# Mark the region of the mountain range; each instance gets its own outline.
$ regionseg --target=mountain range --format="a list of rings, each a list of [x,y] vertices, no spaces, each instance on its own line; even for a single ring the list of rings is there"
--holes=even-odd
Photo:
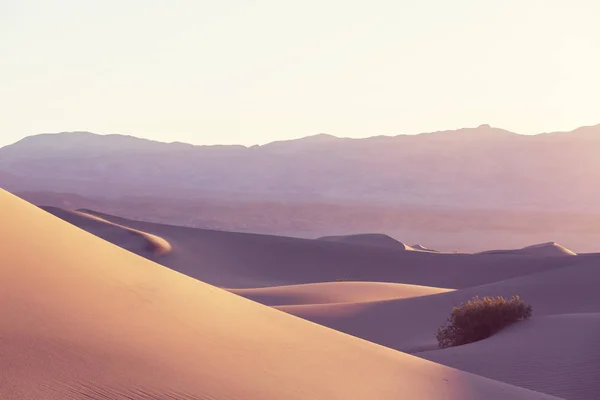
[[[182,143],[164,143],[122,135],[99,135],[88,132],[69,132],[31,136],[0,149],[0,186],[12,191],[41,191],[64,192],[87,196],[165,196],[186,199],[207,197],[282,200],[325,200],[463,208],[540,209],[579,211],[600,210],[600,144],[600,125],[579,128],[571,132],[558,132],[535,135],[521,135],[487,125],[477,127],[415,135],[379,136],[362,139],[340,138],[325,134],[249,147],[236,145],[198,146]]]

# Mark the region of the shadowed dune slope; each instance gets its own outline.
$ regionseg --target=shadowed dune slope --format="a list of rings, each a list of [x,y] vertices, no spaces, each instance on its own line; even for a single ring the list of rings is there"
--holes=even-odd
[[[488,339],[462,346],[425,352],[415,354],[426,359],[505,382],[559,396],[571,400],[587,400],[597,398],[600,393],[600,320],[600,314],[570,314],[542,317],[516,324]]]
[[[169,270],[81,231],[13,196],[0,191],[0,206],[3,212],[0,239],[2,262],[0,266],[0,373],[0,398],[8,400],[85,399],[197,399],[210,400],[327,399],[396,399],[400,398],[437,399],[548,399],[552,397],[455,370],[372,344],[298,319]]]
[[[387,235],[374,233],[368,233],[364,234],[359,234],[336,236],[326,236],[316,239],[318,240],[352,244],[369,246],[373,246],[393,248],[403,250],[412,251],[416,250],[409,246]]]
[[[302,305],[277,307],[281,310],[352,335],[399,350],[412,353],[437,348],[437,342],[434,336],[436,330],[448,317],[452,308],[476,296],[503,296],[508,297],[518,294],[523,300],[532,305],[535,317],[547,315],[575,313],[591,313],[600,312],[600,258],[596,255],[584,256],[572,257],[584,260],[584,263],[455,291],[427,296],[401,299],[345,304]]]
[[[452,291],[447,289],[413,285],[375,282],[326,282],[321,283],[250,289],[229,289],[229,291],[260,303],[272,306],[339,303],[361,302],[416,297]]]
[[[89,211],[85,213],[96,215],[113,223],[158,236],[169,242],[174,250],[161,258],[143,251],[137,253],[187,275],[215,285],[230,288],[251,288],[337,281],[390,282],[445,288],[464,288],[582,263],[586,260],[579,257],[513,256],[508,263],[505,256],[493,255],[450,254],[400,250],[373,246],[362,246],[343,243],[254,234],[207,230],[135,221]],[[89,224],[89,218],[59,209],[47,209],[52,213],[97,235],[98,226]],[[120,246],[120,236],[111,237],[104,235],[105,239]]]

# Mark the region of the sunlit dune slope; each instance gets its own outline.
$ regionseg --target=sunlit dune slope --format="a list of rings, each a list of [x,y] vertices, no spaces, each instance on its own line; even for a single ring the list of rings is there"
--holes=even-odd
[[[216,400],[321,399],[325,400],[370,399],[552,399],[547,396],[445,367],[382,347],[309,323],[179,274],[87,234],[4,192],[0,192],[0,205],[3,217],[0,233],[0,398],[9,400],[82,399],[189,399]]]
[[[416,297],[446,292],[454,290],[414,285],[374,282],[325,282],[322,283],[272,287],[253,289],[229,289],[231,292],[266,305],[273,306],[317,304],[361,302]]]
[[[598,398],[600,391],[600,320],[600,314],[568,314],[537,318],[514,325],[488,339],[459,347],[431,351],[415,354],[423,358],[502,381],[563,397],[570,400],[586,400]]]

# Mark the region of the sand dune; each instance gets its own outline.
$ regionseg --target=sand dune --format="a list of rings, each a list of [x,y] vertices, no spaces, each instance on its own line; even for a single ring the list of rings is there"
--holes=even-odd
[[[502,254],[525,255],[550,256],[566,256],[564,255],[573,256],[578,254],[557,243],[553,242],[549,242],[525,247],[521,249],[509,250],[494,250],[486,251],[479,254]]]
[[[597,374],[594,338],[598,336],[597,318],[579,313],[600,313],[600,296],[597,291],[600,281],[600,254],[590,254],[568,257],[572,252],[555,243],[547,243],[516,250],[489,252],[478,254],[449,254],[401,249],[379,245],[359,245],[326,240],[308,240],[187,228],[133,221],[88,211],[84,214],[49,208],[52,213],[113,243],[193,277],[226,287],[235,294],[330,328],[376,343],[505,382],[570,399],[586,399],[598,389],[590,373]],[[475,296],[496,295],[510,296],[518,294],[534,307],[534,319],[480,343],[447,350],[436,350],[435,330],[445,321],[452,307]],[[158,237],[168,243],[171,251],[160,256],[139,245],[128,245],[121,231]],[[567,347],[558,341],[559,334],[572,339]],[[537,371],[552,363],[546,375]],[[564,372],[564,365],[576,365],[574,369]],[[484,346],[479,350],[469,350],[471,346]],[[516,342],[523,343],[526,348],[517,347]],[[594,354],[586,357],[587,348]],[[560,380],[551,378],[562,373]],[[331,282],[338,279],[354,281]]]
[[[2,261],[0,268],[0,396],[6,400],[85,399],[211,399],[215,400],[322,399],[396,399],[400,398],[431,399],[547,399],[551,397],[442,366],[369,343],[298,319],[169,270],[81,231],[4,192],[0,192],[0,206],[3,212],[0,239]]]
[[[399,350],[412,353],[436,348],[435,331],[447,318],[453,306],[457,306],[475,296],[494,296],[498,295],[508,297],[517,294],[533,306],[534,316],[588,312],[600,312],[600,294],[597,289],[600,285],[600,265],[598,255],[574,257],[587,261],[584,263],[460,290],[420,297],[358,303],[286,306],[278,307],[278,309],[352,335]]]
[[[367,233],[365,234],[342,235],[338,236],[326,236],[318,238],[318,240],[358,245],[382,247],[399,250],[412,251],[437,252],[419,244],[413,245],[408,245],[397,240],[385,234],[375,233]]]
[[[96,235],[125,249],[140,255],[147,256],[164,256],[168,254],[172,251],[172,246],[168,241],[159,236],[138,230],[106,220],[98,216],[81,211],[68,211],[53,207],[41,207],[45,210],[87,231],[92,232]]]
[[[305,305],[312,304],[349,303],[374,301],[415,297],[447,292],[454,289],[447,289],[413,285],[375,282],[327,282],[321,283],[250,289],[229,289],[231,292],[266,305],[273,306]]]
[[[384,247],[405,250],[410,251],[414,251],[413,248],[385,234],[368,233],[366,234],[359,234],[336,236],[325,236],[317,239],[319,240],[361,245]]]
[[[434,252],[439,252],[436,250],[430,249],[420,244],[416,244],[409,247],[411,247],[415,250],[425,251]]]
[[[170,243],[163,238],[149,233],[129,228],[122,225],[116,224],[109,221],[103,219],[97,216],[80,211],[74,211],[74,212],[87,218],[93,219],[97,221],[106,223],[123,229],[137,235],[143,239],[147,242],[147,248],[154,254],[158,256],[162,256],[167,254],[172,251],[172,247]]]
[[[251,288],[337,281],[341,279],[346,281],[387,282],[446,288],[465,288],[582,263],[585,259],[577,257],[529,256],[513,256],[509,263],[504,256],[484,254],[451,254],[415,251],[401,251],[384,247],[351,245],[343,243],[254,234],[207,230],[135,221],[94,212],[93,214],[114,223],[161,237],[172,245],[174,251],[161,258],[143,251],[129,250],[190,276],[218,286],[230,288]],[[59,209],[47,209],[52,213],[117,245],[121,245],[119,235],[112,236],[103,234],[104,227],[89,224],[89,220],[77,214]]]
[[[515,325],[486,340],[453,348],[417,353],[419,357],[505,382],[574,400],[586,400],[598,398],[600,391],[600,320],[600,314],[570,314],[538,318]]]

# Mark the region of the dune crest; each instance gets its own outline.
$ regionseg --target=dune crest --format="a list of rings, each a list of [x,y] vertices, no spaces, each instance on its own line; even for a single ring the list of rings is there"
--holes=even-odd
[[[357,303],[286,306],[276,307],[281,310],[325,326],[380,344],[406,352],[414,353],[437,348],[437,342],[434,335],[437,329],[447,318],[453,307],[465,302],[475,296],[501,296],[508,297],[518,294],[524,301],[533,306],[534,318],[551,315],[575,313],[600,313],[600,296],[597,289],[600,284],[600,269],[597,255],[590,256],[565,257],[574,264],[482,285],[428,296]]]
[[[55,207],[41,206],[42,209],[60,218],[105,240],[134,253],[153,260],[159,260],[172,253],[172,244],[162,236],[150,233],[108,220],[85,210],[71,211]]]
[[[558,268],[572,263],[585,262],[586,257],[556,257],[521,255],[511,257],[511,262],[507,263],[504,257],[491,257],[485,254],[459,254],[419,251],[406,251],[378,246],[356,246],[335,242],[267,235],[210,230],[132,220],[93,211],[86,212],[116,224],[165,238],[175,249],[164,257],[155,257],[138,243],[133,245],[128,242],[130,234],[123,236],[124,230],[104,224],[59,208],[46,208],[48,212],[68,222],[128,250],[192,277],[220,287],[241,289],[336,281],[391,282],[441,288],[465,288]],[[210,260],[210,262],[198,262],[198,260]],[[106,233],[107,227],[113,229]]]
[[[250,289],[227,289],[231,292],[266,305],[275,306],[331,304],[364,302],[416,297],[452,291],[455,289],[450,289],[413,285],[376,282],[331,282]]]
[[[434,250],[426,247],[420,244],[417,244],[409,246],[416,250],[426,251],[431,252],[439,252],[436,250]]]
[[[397,249],[401,249],[409,251],[414,250],[413,248],[387,235],[378,233],[365,233],[363,234],[344,235],[336,236],[326,236],[318,238],[317,240],[336,242],[359,245],[372,246],[384,247]]]
[[[170,243],[162,237],[142,231],[130,228],[126,226],[115,223],[84,211],[73,211],[75,214],[104,223],[117,227],[138,235],[148,242],[148,247],[152,253],[158,256],[162,256],[168,254],[172,251],[172,247]]]
[[[0,206],[3,211],[3,223],[0,229],[1,260],[0,269],[0,397],[7,400],[102,399],[156,400],[161,399],[266,400],[299,400],[396,399],[400,398],[465,400],[494,399],[535,400],[556,398],[445,367],[357,339],[284,314],[170,270],[94,237],[5,192],[0,191]]]
[[[574,256],[578,254],[555,242],[547,242],[529,246],[520,249],[508,250],[491,250],[478,253],[479,254],[518,254],[525,255],[548,256]]]

